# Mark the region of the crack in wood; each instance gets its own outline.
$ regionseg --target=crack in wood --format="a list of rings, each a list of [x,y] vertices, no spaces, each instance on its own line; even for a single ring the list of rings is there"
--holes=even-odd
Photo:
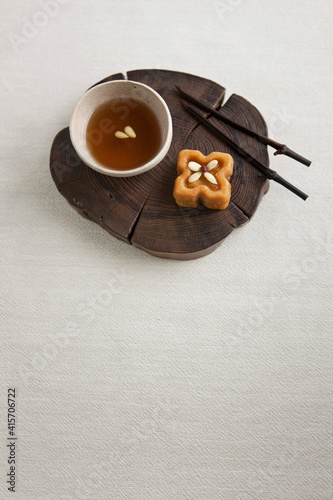
[[[132,245],[132,241],[131,241],[138,223],[145,206],[147,201],[149,197],[149,194],[144,201],[138,213],[136,218],[133,223],[128,234],[128,240]]]

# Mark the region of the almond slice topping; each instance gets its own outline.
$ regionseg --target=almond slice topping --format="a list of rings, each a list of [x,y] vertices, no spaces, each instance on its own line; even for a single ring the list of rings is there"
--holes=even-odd
[[[191,183],[197,181],[201,176],[202,175],[201,172],[197,172],[193,174],[188,178],[188,182]]]
[[[190,161],[188,164],[188,166],[192,171],[197,172],[201,169],[201,165],[198,163],[194,161]]]
[[[213,160],[211,161],[207,164],[207,166],[209,171],[216,167],[218,164],[218,160]]]
[[[205,172],[204,175],[206,179],[210,182],[214,184],[218,184],[217,180],[216,179],[213,174],[209,173],[210,172]]]

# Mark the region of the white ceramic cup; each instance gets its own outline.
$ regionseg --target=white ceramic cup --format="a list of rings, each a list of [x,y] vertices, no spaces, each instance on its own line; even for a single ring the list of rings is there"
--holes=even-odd
[[[95,170],[105,175],[119,177],[126,177],[138,175],[149,170],[161,162],[169,150],[172,138],[172,119],[168,107],[162,97],[154,90],[148,86],[138,82],[126,80],[116,80],[104,83],[93,87],[84,93],[75,108],[70,123],[70,137],[73,145],[78,155],[85,164]],[[146,104],[154,114],[158,121],[161,132],[161,145],[159,150],[155,156],[149,161],[143,165],[130,170],[116,170],[108,168],[94,159],[87,145],[86,136],[86,131],[89,120],[92,114],[100,105],[113,99],[119,99],[132,99]]]

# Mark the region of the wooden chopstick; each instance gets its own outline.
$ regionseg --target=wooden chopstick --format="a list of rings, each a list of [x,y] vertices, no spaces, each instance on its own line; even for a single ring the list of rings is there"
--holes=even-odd
[[[275,150],[274,155],[283,154],[292,158],[309,167],[311,165],[311,161],[303,157],[289,148],[284,144],[280,143],[258,133],[236,122],[225,116],[220,112],[208,105],[200,101],[186,92],[176,85],[176,88],[180,94],[180,95],[200,108],[210,113],[224,122],[230,125],[246,134],[251,136],[255,138],[264,144],[273,147]]]
[[[207,128],[212,131],[215,135],[221,139],[233,148],[243,157],[253,165],[265,175],[268,179],[273,180],[278,183],[285,187],[292,192],[304,200],[308,199],[308,195],[303,192],[296,187],[291,184],[283,178],[275,171],[266,166],[258,160],[252,156],[226,135],[206,118],[192,107],[188,105],[185,101],[181,100],[181,102],[186,111],[189,113],[199,121]]]

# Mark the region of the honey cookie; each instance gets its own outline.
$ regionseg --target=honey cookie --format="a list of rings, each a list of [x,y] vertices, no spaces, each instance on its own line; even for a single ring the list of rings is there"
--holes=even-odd
[[[179,154],[177,164],[177,172],[178,176],[175,181],[173,195],[178,205],[184,207],[190,207],[194,208],[201,204],[211,209],[224,210],[229,205],[231,194],[231,187],[229,180],[233,172],[233,160],[232,156],[226,153],[214,152],[205,157],[199,150],[182,150]]]

